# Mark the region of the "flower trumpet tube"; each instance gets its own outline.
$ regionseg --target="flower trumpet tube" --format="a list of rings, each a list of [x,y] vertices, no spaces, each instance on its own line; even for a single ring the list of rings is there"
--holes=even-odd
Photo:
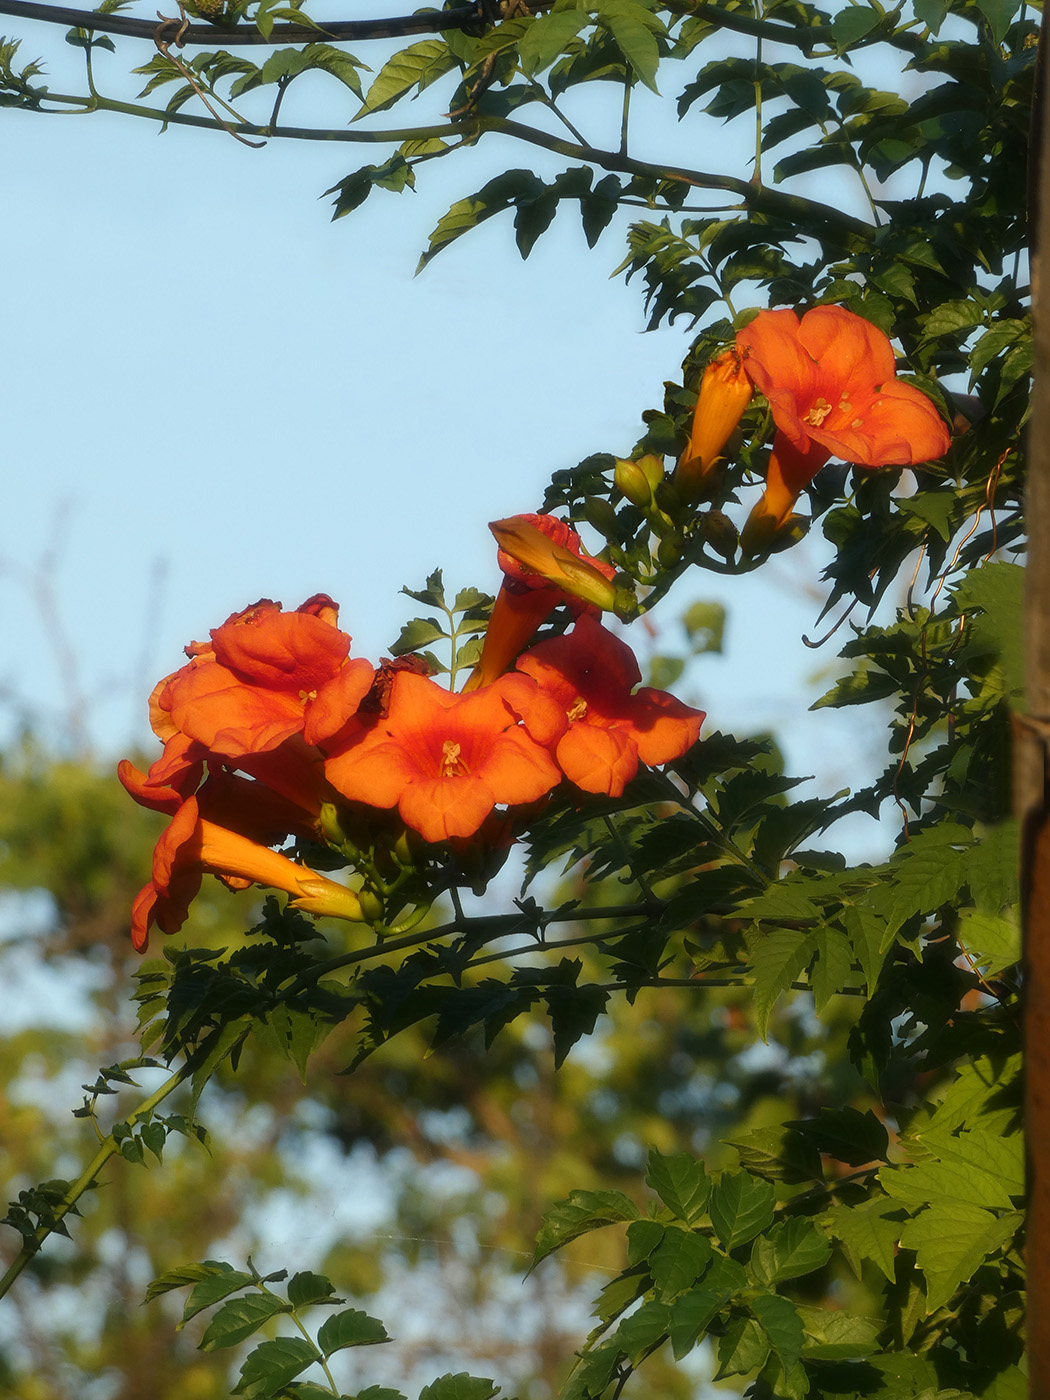
[[[737,347],[709,362],[705,369],[694,413],[689,442],[675,470],[673,481],[679,499],[688,502],[699,500],[703,496],[705,482],[719,461],[727,444],[753,395],[753,386],[744,365],[744,356]]]
[[[252,883],[288,892],[293,906],[313,914],[358,921],[363,919],[361,903],[356,893],[277,852],[203,818],[198,824],[199,857],[202,870],[233,881]]]
[[[243,889],[254,883],[290,893],[294,906],[312,913],[358,921],[363,919],[360,901],[354,892],[270,849],[257,840],[201,815],[197,797],[183,802],[155,847],[152,878],[132,903],[132,945],[141,953],[147,946],[150,927],[155,925],[167,934],[177,933],[184,923],[204,873],[216,874],[232,889]],[[234,805],[244,807],[244,792],[240,792]]]
[[[612,605],[607,600],[616,598],[612,566],[585,556],[579,535],[566,522],[549,515],[533,514],[513,517],[489,525],[500,546],[497,557],[504,576],[485,635],[481,658],[463,689],[467,692],[488,685],[507,672],[544,622],[561,602],[568,602],[575,612]],[[564,582],[573,568],[588,579],[592,600],[584,599]],[[593,594],[607,601],[593,602]]]

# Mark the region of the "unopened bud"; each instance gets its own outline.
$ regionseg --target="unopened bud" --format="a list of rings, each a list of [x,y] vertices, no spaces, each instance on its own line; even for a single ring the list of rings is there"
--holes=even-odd
[[[617,459],[614,471],[614,485],[629,502],[644,511],[652,502],[652,490],[646,475],[635,461]]]
[[[736,428],[753,394],[752,384],[743,367],[743,357],[735,348],[708,363],[704,372],[693,419],[689,442],[675,471],[674,482],[677,493],[682,501],[699,500],[703,494],[705,481],[719,460],[725,447]]]
[[[583,509],[584,518],[607,539],[616,535],[617,531],[616,512],[610,501],[603,497],[589,496],[584,499]]]

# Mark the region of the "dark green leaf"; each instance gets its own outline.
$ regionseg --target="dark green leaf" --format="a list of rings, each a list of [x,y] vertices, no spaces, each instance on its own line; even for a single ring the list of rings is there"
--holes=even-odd
[[[216,1311],[199,1344],[201,1350],[210,1351],[238,1344],[246,1339],[277,1314],[291,1311],[288,1303],[274,1295],[255,1292],[226,1302]]]
[[[382,1322],[357,1309],[347,1309],[327,1318],[320,1328],[317,1337],[318,1343],[326,1358],[336,1351],[350,1347],[383,1343],[390,1340]]]
[[[665,1206],[678,1218],[690,1224],[704,1213],[711,1193],[711,1184],[702,1162],[688,1154],[665,1156],[654,1147],[650,1152],[647,1164],[646,1184],[657,1193]]]
[[[246,1396],[246,1400],[268,1400],[317,1359],[319,1354],[311,1343],[301,1338],[280,1338],[260,1343],[242,1365],[237,1385],[233,1388],[233,1394]]]
[[[710,1203],[710,1216],[716,1232],[724,1247],[729,1250],[751,1239],[771,1223],[775,1204],[775,1193],[770,1183],[755,1178],[743,1171],[725,1172],[713,1190]]]

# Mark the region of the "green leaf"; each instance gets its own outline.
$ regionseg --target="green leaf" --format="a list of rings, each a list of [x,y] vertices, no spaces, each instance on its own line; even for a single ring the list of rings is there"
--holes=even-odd
[[[666,1336],[670,1318],[670,1309],[666,1304],[650,1300],[620,1323],[616,1333],[616,1339],[633,1364],[637,1363]]]
[[[974,844],[973,834],[966,828],[952,823],[942,823],[917,833],[908,844],[896,852],[887,875],[895,893],[889,920],[891,928],[898,929],[913,915],[933,913],[956,898],[960,890],[967,885]]]
[[[287,1285],[288,1298],[293,1307],[300,1308],[333,1300],[336,1289],[327,1277],[308,1271],[301,1271],[292,1276]]]
[[[534,77],[548,68],[562,53],[583,27],[591,22],[586,11],[576,9],[554,10],[538,16],[525,32],[518,45],[518,53],[523,72],[530,77]]]
[[[770,1181],[783,1181],[791,1183],[823,1181],[819,1154],[803,1137],[787,1125],[757,1129],[741,1138],[725,1140],[726,1145],[734,1147],[739,1155],[741,1166],[754,1175]]]
[[[917,1262],[927,1278],[927,1308],[931,1312],[944,1305],[987,1257],[1009,1241],[1021,1226],[1023,1218],[1020,1212],[1012,1212],[999,1218],[980,1208],[961,1201],[942,1201],[934,1203],[904,1226],[900,1242],[903,1247],[916,1250]]]
[[[200,1264],[181,1266],[165,1272],[152,1281],[147,1289],[144,1301],[149,1302],[155,1298],[175,1289],[220,1275],[231,1275],[235,1272],[230,1265],[214,1261],[205,1261]],[[251,1276],[238,1274],[239,1278],[251,1283]]]
[[[391,1340],[382,1322],[357,1309],[346,1309],[327,1318],[320,1328],[317,1337],[318,1344],[326,1358],[336,1351],[355,1346],[380,1344]]]
[[[769,1015],[775,1003],[783,992],[787,991],[809,963],[815,948],[814,934],[810,931],[784,928],[776,928],[766,932],[761,930],[750,946],[749,962],[754,974],[754,1013],[759,1034],[765,1039]]]
[[[803,1324],[805,1336],[802,1353],[807,1358],[830,1360],[860,1359],[877,1350],[880,1323],[845,1311],[798,1305],[798,1311]]]
[[[245,1340],[273,1317],[291,1310],[289,1305],[281,1298],[271,1294],[252,1293],[243,1297],[230,1300],[222,1305],[214,1315],[199,1344],[200,1350],[208,1352],[221,1348],[236,1345]]]
[[[399,657],[414,652],[439,640],[446,639],[448,635],[433,618],[425,619],[417,618],[403,625],[398,640],[390,649],[392,656]]]
[[[653,1147],[649,1154],[645,1179],[648,1186],[657,1193],[664,1205],[679,1219],[691,1224],[705,1211],[711,1192],[711,1182],[701,1161],[687,1153],[665,1156]]]
[[[994,975],[1018,963],[1021,956],[1021,932],[1018,918],[1013,911],[1003,915],[986,913],[979,910],[963,910],[960,915],[958,934],[959,942],[976,965],[988,975]]]
[[[768,1182],[757,1179],[743,1171],[725,1172],[713,1189],[710,1205],[710,1216],[716,1232],[725,1249],[730,1250],[751,1239],[772,1222],[775,1203],[775,1192]]]
[[[898,1201],[877,1197],[854,1206],[836,1205],[826,1212],[823,1220],[828,1232],[842,1244],[850,1264],[859,1279],[862,1274],[862,1266],[865,1261],[871,1261],[891,1284],[895,1279],[895,1254],[902,1227],[903,1211]]]
[[[854,1167],[862,1166],[874,1161],[887,1161],[889,1139],[884,1123],[870,1110],[862,1112],[847,1104],[841,1109],[821,1109],[818,1118],[793,1122],[786,1125],[804,1136],[818,1151]]]
[[[971,655],[975,643],[1001,659],[1010,692],[1024,693],[1025,665],[1022,627],[1023,608],[1024,568],[1002,560],[969,571],[952,590],[956,605],[965,612],[978,607],[984,616],[971,622],[968,649]]]
[[[832,17],[832,28],[836,44],[840,50],[847,48],[871,32],[879,23],[883,16],[879,10],[862,5],[844,7]]]
[[[818,952],[808,975],[813,992],[815,1010],[819,1016],[833,997],[845,987],[856,984],[856,979],[852,972],[854,953],[850,940],[842,933],[829,925],[814,931],[812,939]]]
[[[675,1301],[671,1308],[668,1331],[675,1360],[681,1360],[697,1343],[705,1333],[712,1320],[724,1305],[730,1295],[726,1291],[704,1288],[694,1288]]]
[[[662,1240],[649,1256],[649,1271],[660,1292],[665,1295],[675,1295],[690,1287],[698,1281],[710,1263],[713,1251],[710,1241],[702,1234],[669,1225]]]
[[[596,13],[600,22],[608,28],[620,50],[639,79],[655,93],[659,95],[655,80],[660,58],[658,43],[651,29],[659,23],[648,9],[632,0],[599,0]]]
[[[514,169],[497,176],[474,194],[455,202],[440,220],[431,234],[428,248],[420,259],[416,272],[422,270],[438,253],[471,229],[497,214],[522,202],[535,201],[547,188],[532,171],[521,169]]]
[[[499,1393],[499,1386],[491,1379],[472,1376],[464,1371],[459,1373],[447,1373],[422,1389],[419,1395],[419,1400],[491,1400]]]
[[[769,1353],[770,1346],[767,1336],[757,1320],[752,1317],[740,1317],[728,1326],[718,1345],[718,1370],[714,1378],[716,1381],[735,1374],[747,1374],[762,1367]]]
[[[222,1273],[211,1273],[193,1288],[185,1306],[180,1326],[184,1324],[203,1309],[210,1307],[232,1293],[248,1287],[255,1282],[252,1275],[235,1271],[229,1266],[221,1266]]]
[[[629,1266],[633,1266],[648,1259],[652,1252],[663,1240],[668,1228],[665,1224],[651,1219],[638,1219],[629,1224],[627,1230],[627,1261]]]
[[[310,1365],[319,1358],[319,1353],[311,1343],[301,1338],[279,1338],[260,1343],[242,1365],[237,1385],[233,1389],[233,1394],[246,1396],[246,1400],[268,1400]]]
[[[456,62],[446,42],[441,39],[427,39],[401,50],[392,56],[377,73],[360,110],[355,114],[354,121],[369,114],[385,110],[416,85],[421,91],[435,80],[456,68]]]
[[[617,1191],[592,1191],[578,1190],[570,1193],[567,1200],[557,1204],[545,1213],[535,1247],[533,1266],[552,1252],[593,1229],[638,1218],[638,1207],[624,1193]]]
[[[988,22],[993,41],[997,44],[1002,44],[1019,7],[1020,0],[977,0],[977,6]]]
[[[751,1300],[750,1307],[778,1358],[785,1372],[789,1372],[797,1363],[801,1354],[804,1338],[802,1321],[794,1304],[788,1299],[775,1294],[760,1294]]]
[[[849,905],[844,908],[841,919],[855,956],[861,967],[869,995],[874,991],[880,973],[892,943],[892,935],[888,936],[887,924],[876,912],[857,905]]]
[[[831,1256],[831,1246],[822,1230],[811,1221],[803,1218],[795,1218],[778,1223],[755,1240],[751,1254],[751,1272],[758,1283],[765,1287],[810,1273],[821,1267]]]

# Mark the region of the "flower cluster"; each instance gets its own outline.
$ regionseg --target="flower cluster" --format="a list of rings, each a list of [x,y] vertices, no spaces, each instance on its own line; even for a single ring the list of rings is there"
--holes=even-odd
[[[639,687],[640,671],[628,646],[601,624],[598,613],[616,601],[610,567],[585,555],[576,532],[552,517],[526,516],[494,524],[505,579],[487,630],[481,659],[462,694],[452,693],[433,680],[419,658],[373,664],[350,656],[351,637],[338,626],[338,608],[326,595],[316,595],[292,613],[266,599],[235,615],[187,650],[188,663],[158,684],[150,699],[151,723],[165,750],[145,775],[125,760],[118,770],[122,782],[136,800],[173,818],[155,850],[152,878],[134,904],[133,942],[141,950],[152,924],[171,934],[181,926],[206,871],[237,889],[254,882],[287,891],[298,908],[353,920],[366,917],[365,897],[272,849],[290,838],[317,842],[331,839],[345,851],[348,832],[365,826],[386,832],[391,843],[410,834],[430,846],[506,844],[528,816],[564,782],[574,792],[619,797],[642,764],[659,765],[679,757],[696,741],[704,715],[661,691]],[[572,630],[525,649],[544,620],[561,602],[572,604]]]
[[[681,498],[697,500],[756,389],[766,397],[776,426],[764,492],[743,529],[742,544],[751,553],[763,547],[790,521],[792,509],[802,490],[833,455],[860,466],[913,465],[941,457],[949,447],[948,428],[929,399],[915,386],[897,381],[894,356],[888,337],[870,322],[838,305],[821,305],[799,316],[792,310],[761,311],[736,337],[735,347],[706,366],[688,445],[675,472],[675,484]]]

